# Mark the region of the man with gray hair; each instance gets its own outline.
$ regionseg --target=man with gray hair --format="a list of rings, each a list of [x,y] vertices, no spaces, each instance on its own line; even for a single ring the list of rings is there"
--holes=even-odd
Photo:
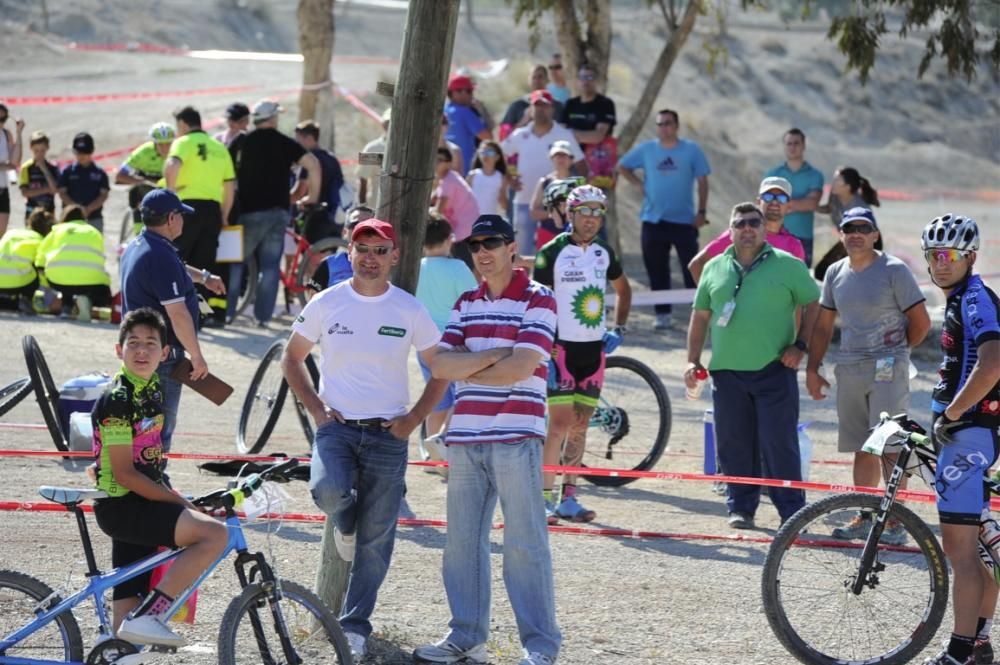
[[[257,327],[264,328],[272,317],[280,279],[280,262],[283,251],[285,231],[289,221],[290,193],[289,184],[292,166],[300,166],[308,172],[308,194],[304,201],[306,206],[318,204],[321,191],[321,168],[317,158],[298,143],[278,130],[278,118],[283,109],[277,102],[265,99],[255,103],[252,112],[253,130],[244,139],[236,161],[237,186],[240,193],[240,214],[238,221],[243,227],[244,258],[254,254],[261,276],[254,305],[254,316]],[[228,313],[232,317],[239,294],[245,264],[234,264],[230,271]]]

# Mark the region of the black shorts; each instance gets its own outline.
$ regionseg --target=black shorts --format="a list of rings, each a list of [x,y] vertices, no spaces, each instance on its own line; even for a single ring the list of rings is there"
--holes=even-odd
[[[548,389],[548,405],[562,405],[579,404],[585,407],[593,408],[597,406],[604,380],[605,358],[603,341],[585,342],[566,342],[557,339],[553,346],[552,355],[556,370],[556,377],[550,377],[550,385]]]
[[[0,189],[0,214],[6,213],[10,213],[10,201],[9,188],[4,188]],[[4,173],[2,177],[6,177]]]
[[[123,497],[103,499],[95,502],[94,511],[97,522],[102,531],[112,538],[112,564],[115,569],[126,566],[154,554],[160,546],[177,547],[174,538],[177,521],[186,508],[178,504],[152,501],[131,492]],[[113,596],[115,600],[144,596],[150,589],[151,571],[115,586]]]

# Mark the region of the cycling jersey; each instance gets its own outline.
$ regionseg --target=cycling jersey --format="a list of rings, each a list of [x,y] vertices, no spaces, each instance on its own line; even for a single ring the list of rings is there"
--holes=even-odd
[[[536,257],[534,279],[544,285],[551,287],[555,293],[557,305],[557,339],[561,341],[582,342],[602,341],[605,332],[605,290],[608,282],[618,279],[623,273],[621,266],[610,246],[598,236],[585,247],[578,245],[569,233],[562,233],[542,248]]]
[[[19,174],[19,185],[23,191],[32,191],[46,188],[50,185],[43,172],[32,158],[22,163]],[[29,215],[36,207],[42,207],[51,212],[55,212],[55,196],[50,194],[29,197],[25,197],[26,214]],[[59,174],[58,166],[46,161],[46,164],[53,181],[57,181]]]
[[[972,275],[948,296],[941,336],[941,346],[945,356],[939,369],[940,379],[932,393],[932,412],[941,415],[967,380],[978,359],[978,347],[987,341],[1000,339],[1000,307],[996,293],[985,285],[979,275]],[[962,420],[972,425],[994,429],[1000,426],[1000,382],[997,382],[983,399],[962,416]]]
[[[154,373],[149,380],[145,380],[122,368],[94,406],[91,416],[93,431],[93,451],[97,469],[97,487],[112,497],[123,497],[131,492],[118,483],[113,476],[109,446],[131,445],[133,464],[138,471],[155,482],[163,484],[163,452],[161,434],[164,420],[163,397],[158,376]]]
[[[181,163],[175,185],[176,192],[183,201],[196,200],[205,200],[223,203],[224,181],[236,180],[233,161],[227,148],[221,143],[199,129],[180,137],[173,142],[168,157],[176,157]]]
[[[154,181],[159,180],[163,174],[165,158],[160,155],[153,141],[149,141],[137,147],[128,157],[122,165],[130,175]]]

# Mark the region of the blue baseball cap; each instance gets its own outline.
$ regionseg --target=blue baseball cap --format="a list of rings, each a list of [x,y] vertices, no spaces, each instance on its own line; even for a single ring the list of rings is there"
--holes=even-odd
[[[172,191],[165,189],[154,189],[144,196],[140,205],[141,211],[159,215],[166,215],[173,212],[179,212],[183,214],[192,214],[196,211],[191,207],[182,203],[178,196]]]
[[[469,237],[482,236],[501,236],[508,240],[514,240],[514,230],[508,221],[500,215],[496,214],[484,214],[479,216],[473,225]]]
[[[859,206],[847,210],[842,214],[842,218],[839,224],[839,228],[844,228],[848,223],[858,221],[870,223],[877,231],[878,227],[873,211],[868,208]]]

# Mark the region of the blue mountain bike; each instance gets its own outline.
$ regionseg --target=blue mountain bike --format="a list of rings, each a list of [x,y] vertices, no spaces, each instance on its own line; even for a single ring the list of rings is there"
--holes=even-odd
[[[207,577],[231,553],[235,552],[235,568],[242,590],[229,605],[220,624],[218,642],[218,662],[223,665],[242,663],[262,663],[266,665],[295,665],[307,663],[353,665],[348,645],[337,619],[319,597],[299,584],[277,578],[263,553],[250,553],[235,509],[267,480],[285,482],[298,461],[291,459],[240,480],[234,488],[219,490],[192,500],[196,506],[224,511],[229,533],[228,546],[218,560],[182,594],[176,598],[167,615],[172,616]],[[145,573],[176,558],[183,549],[164,550],[129,566],[104,573],[98,569],[81,505],[85,500],[105,498],[103,491],[44,487],[38,490],[44,498],[62,505],[76,517],[88,567],[86,587],[65,598],[38,579],[15,571],[0,571],[0,665],[48,665],[69,663],[75,665],[136,665],[158,657],[157,648],[146,648],[112,637],[106,600],[107,592],[115,585]],[[73,609],[90,597],[94,602],[99,631],[96,645],[86,650]]]

